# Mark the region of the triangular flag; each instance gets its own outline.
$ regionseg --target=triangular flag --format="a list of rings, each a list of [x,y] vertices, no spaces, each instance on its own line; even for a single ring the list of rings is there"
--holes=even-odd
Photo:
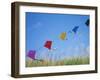
[[[89,19],[84,23],[89,27],[90,21]]]
[[[62,40],[66,40],[67,35],[66,32],[62,32],[60,35],[60,39]]]
[[[29,51],[27,56],[32,59],[35,60],[36,51],[35,50],[31,50]]]
[[[71,30],[75,33],[76,33],[79,27],[80,26],[76,26]]]
[[[49,48],[47,49],[51,49],[52,41],[46,41],[44,47]]]

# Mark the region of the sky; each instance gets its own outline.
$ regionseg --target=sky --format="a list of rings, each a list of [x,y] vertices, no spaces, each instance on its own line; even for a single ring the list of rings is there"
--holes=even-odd
[[[39,58],[43,59],[47,58],[51,58],[51,57],[56,60],[57,59],[63,59],[65,57],[82,56],[85,55],[83,56],[89,55],[89,26],[88,26],[84,23],[89,19],[89,15],[84,15],[68,14],[59,14],[43,13],[27,12],[26,13],[26,54],[27,54],[29,50],[36,50],[36,58]],[[48,49],[44,47],[46,41],[49,41],[47,40],[52,41],[52,45],[51,50]],[[66,36],[67,40],[62,40],[61,41],[60,36],[62,32],[66,32],[67,35]],[[79,26],[76,33],[75,34],[72,30],[75,26]]]

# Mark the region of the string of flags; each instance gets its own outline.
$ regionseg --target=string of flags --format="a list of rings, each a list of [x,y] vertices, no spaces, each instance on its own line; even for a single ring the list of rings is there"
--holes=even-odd
[[[32,58],[30,59],[35,60],[41,61],[43,60],[36,59],[36,50],[30,50],[27,55],[27,57]],[[54,43],[50,40],[48,40],[44,43],[44,47],[48,49],[49,50],[53,49],[52,48],[52,43]],[[67,40],[67,36],[68,38],[67,33],[67,32],[62,32],[59,37],[62,41],[65,40]],[[79,28],[79,26],[74,26],[76,27],[72,28],[73,29],[70,31],[68,32],[72,33],[76,34]],[[90,20],[88,18],[85,23],[85,24],[88,28],[90,24]]]

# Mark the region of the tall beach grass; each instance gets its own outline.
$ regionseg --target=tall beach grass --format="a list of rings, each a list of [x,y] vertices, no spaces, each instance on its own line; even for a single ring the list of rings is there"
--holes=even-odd
[[[27,59],[26,62],[26,67],[36,67],[49,66],[55,66],[68,65],[76,65],[89,64],[89,57],[87,56],[83,57],[78,57],[64,58],[65,59],[55,61],[46,59],[44,60],[35,60]]]

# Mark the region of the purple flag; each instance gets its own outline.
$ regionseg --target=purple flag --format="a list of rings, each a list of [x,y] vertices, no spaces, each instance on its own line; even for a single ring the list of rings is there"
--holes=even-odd
[[[32,59],[35,60],[36,51],[35,50],[31,50],[29,51],[27,56]]]

